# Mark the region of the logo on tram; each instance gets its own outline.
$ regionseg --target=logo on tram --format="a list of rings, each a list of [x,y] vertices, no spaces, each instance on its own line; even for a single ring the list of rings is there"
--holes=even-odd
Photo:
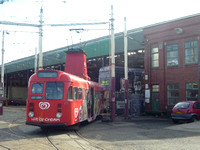
[[[50,103],[46,102],[40,102],[39,105],[40,109],[45,110],[43,109],[48,109],[50,107]]]

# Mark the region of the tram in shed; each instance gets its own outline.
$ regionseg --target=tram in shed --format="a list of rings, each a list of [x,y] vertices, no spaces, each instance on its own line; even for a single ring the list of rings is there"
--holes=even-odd
[[[142,97],[143,94],[144,96],[144,70],[140,68],[129,68],[128,71],[128,78],[129,76],[128,84],[129,104],[129,109],[133,109],[131,108],[134,104],[132,103],[136,103],[138,104],[136,105],[141,105],[137,103],[141,103],[143,102],[142,98],[140,98],[138,101],[140,102],[136,102],[136,97],[133,101],[133,95],[137,94],[136,93],[136,91],[139,92],[140,97]],[[124,67],[116,66],[115,66],[115,89],[116,107],[116,111],[117,115],[121,115],[124,114],[125,110],[125,92],[124,73]],[[100,83],[103,87],[104,93],[104,106],[107,111],[110,112],[110,106],[111,92],[110,94],[111,88],[111,66],[106,66],[99,69],[99,85]],[[143,107],[141,106],[136,106],[139,107]],[[132,112],[128,113],[131,114]]]
[[[103,87],[99,84],[90,80],[90,79],[87,75],[86,54],[81,50],[70,50],[67,51],[65,67],[65,71],[51,70],[39,70],[34,74],[30,77],[28,87],[28,96],[26,104],[27,109],[26,118],[26,125],[32,125],[41,127],[52,126],[70,126],[85,121],[91,121],[95,120],[97,116],[103,112],[103,102],[102,95]]]

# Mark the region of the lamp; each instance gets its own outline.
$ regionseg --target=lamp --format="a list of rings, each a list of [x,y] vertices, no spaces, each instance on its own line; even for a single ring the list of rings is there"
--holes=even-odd
[[[176,28],[174,29],[177,35],[178,34],[182,34],[183,33],[183,29],[181,28]]]

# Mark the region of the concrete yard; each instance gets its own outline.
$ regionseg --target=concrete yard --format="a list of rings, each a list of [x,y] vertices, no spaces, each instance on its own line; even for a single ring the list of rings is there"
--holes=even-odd
[[[16,107],[12,107],[4,107],[4,112],[3,116],[0,116],[0,150],[27,150],[31,149],[44,150],[73,150],[86,149],[117,150],[123,149],[124,150],[167,150],[171,149],[188,150],[196,150],[200,149],[199,138],[200,140],[200,122],[189,123],[179,124],[173,124],[169,118],[157,118],[153,116],[142,116],[128,120],[124,120],[123,117],[117,117],[115,122],[102,122],[100,119],[92,123],[81,125],[78,131],[73,130],[69,128],[65,129],[54,129],[42,130],[38,127],[25,125],[25,115],[26,111],[25,107],[21,106]]]

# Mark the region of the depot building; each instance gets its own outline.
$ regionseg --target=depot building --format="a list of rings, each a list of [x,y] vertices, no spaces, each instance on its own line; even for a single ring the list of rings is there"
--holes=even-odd
[[[196,15],[190,16],[150,26],[144,28],[145,52],[144,56],[145,72],[145,111],[150,112],[170,112],[172,107],[179,101],[191,101],[193,100],[198,101],[200,98],[199,92],[200,70],[200,52],[199,54],[200,46],[200,14]]]
[[[144,85],[145,111],[148,112],[163,113],[170,112],[172,107],[179,101],[189,100],[199,100],[200,61],[200,14],[197,14],[172,20],[134,29],[128,31],[128,68],[140,68],[145,70],[144,81]],[[28,79],[34,72],[34,63],[35,57],[31,56],[29,57],[13,61],[5,64],[5,76],[4,80],[5,82],[4,99],[20,101],[26,102]],[[86,45],[83,49],[87,55],[87,59],[88,73],[92,80],[98,82],[98,72],[101,67],[109,65],[109,53],[110,45],[109,36],[103,37],[84,42],[81,45]],[[63,70],[65,59],[65,52],[71,47],[80,47],[81,44],[76,44],[43,53],[43,60],[44,68],[48,68],[60,70]],[[116,66],[124,66],[124,55],[123,33],[115,33],[115,44]]]

